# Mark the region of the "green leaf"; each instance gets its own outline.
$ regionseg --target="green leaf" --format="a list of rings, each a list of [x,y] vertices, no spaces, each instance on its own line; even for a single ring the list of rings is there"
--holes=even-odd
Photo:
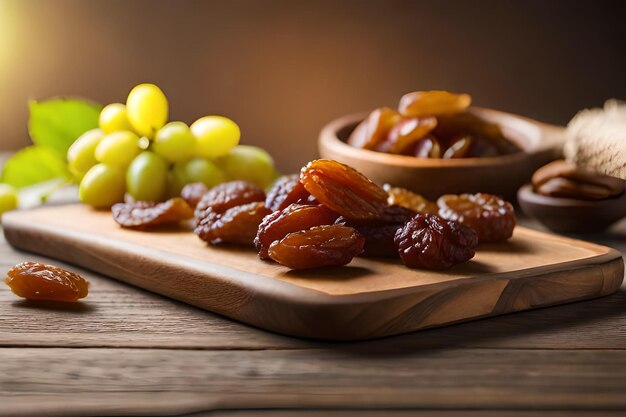
[[[65,157],[53,150],[39,146],[29,146],[19,151],[15,154],[5,163],[2,174],[2,181],[15,187],[20,188],[51,179],[60,178],[66,179],[70,177],[67,167]]]
[[[102,106],[97,104],[78,99],[66,99],[58,98],[40,102],[34,101],[29,102],[30,111],[29,132],[33,143],[40,146],[56,150],[64,155],[72,143],[81,135],[88,130],[98,127],[98,119]]]

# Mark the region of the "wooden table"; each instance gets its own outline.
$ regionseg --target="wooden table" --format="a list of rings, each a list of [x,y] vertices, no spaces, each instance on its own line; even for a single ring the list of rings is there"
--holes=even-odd
[[[504,415],[593,416],[617,416],[626,413],[626,286],[616,294],[600,299],[504,316],[368,342],[354,343],[325,343],[295,339],[268,333],[73,267],[91,281],[90,294],[84,303],[72,307],[38,306],[19,300],[3,285],[0,294],[0,415],[15,416],[27,415],[46,416],[103,415],[284,416],[500,416]],[[0,247],[2,269],[24,260],[49,260],[12,250],[2,239]],[[626,252],[626,221],[610,233],[592,239]]]

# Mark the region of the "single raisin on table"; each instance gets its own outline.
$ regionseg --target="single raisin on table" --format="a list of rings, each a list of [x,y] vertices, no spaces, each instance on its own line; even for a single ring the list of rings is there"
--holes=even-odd
[[[299,175],[295,174],[280,177],[266,195],[265,206],[272,211],[282,210],[291,204],[315,204],[315,201],[306,190],[300,180]]]
[[[123,227],[128,228],[141,229],[161,224],[174,223],[189,219],[193,217],[193,209],[181,198],[176,197],[164,202],[158,203],[140,201],[132,203],[118,203],[112,206],[112,214],[115,221]]]
[[[388,204],[401,206],[412,210],[419,213],[423,213],[438,214],[438,207],[436,203],[431,201],[420,195],[409,190],[399,187],[393,187],[385,183],[384,188],[388,195]]]
[[[229,243],[245,245],[252,245],[258,229],[259,225],[265,216],[272,212],[265,207],[265,203],[260,201],[232,207],[228,209],[223,213],[216,213],[209,208],[203,212],[198,224],[195,229],[195,233],[203,240],[213,244],[222,243]]]
[[[220,184],[210,189],[202,198],[196,207],[195,216],[199,217],[202,212],[210,208],[214,212],[220,214],[233,207],[259,201],[264,201],[266,196],[264,191],[261,187],[251,182],[238,180]]]
[[[280,240],[272,243],[269,249],[269,257],[279,263],[292,269],[305,269],[328,266],[337,266],[346,265],[363,250],[365,240],[354,228],[338,225],[324,225],[297,232],[290,233]]]
[[[200,182],[186,184],[181,191],[181,197],[188,203],[190,207],[195,208],[204,195],[209,191],[205,184]]]
[[[348,166],[332,160],[319,159],[311,162],[302,169],[300,179],[307,191],[321,203],[337,213],[351,220],[369,220],[379,218],[383,208],[387,206],[387,193],[380,187],[371,181],[362,174]]]
[[[384,107],[375,110],[370,113],[367,118],[360,123],[353,131],[347,141],[349,145],[359,148],[368,149],[373,149],[386,140],[390,130],[400,119],[399,113],[391,108]]]
[[[490,242],[506,240],[511,237],[516,223],[513,206],[509,203],[497,196],[483,193],[476,194],[448,195],[441,196],[438,200],[439,214],[443,218],[461,223],[475,230],[479,238],[480,242]]]
[[[478,243],[478,237],[473,230],[459,223],[447,220],[435,215],[427,214],[418,214],[396,232],[394,240],[399,254],[405,265],[411,268],[417,268],[433,270],[447,269],[454,265],[465,262],[474,257],[476,247]]]
[[[317,226],[333,224],[338,217],[336,213],[322,205],[313,206],[307,205],[292,204],[282,210],[274,212],[264,218],[258,228],[258,232],[254,241],[260,257],[262,260],[268,258],[268,251],[270,246],[273,242],[281,239],[289,233],[295,232]]]
[[[40,263],[30,262],[23,262],[9,269],[5,282],[10,288],[12,292],[19,296],[30,300],[74,302],[88,295],[88,282],[78,274],[53,266]]]

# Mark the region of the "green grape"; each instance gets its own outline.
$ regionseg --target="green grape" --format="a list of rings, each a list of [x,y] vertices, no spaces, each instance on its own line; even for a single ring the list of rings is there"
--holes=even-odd
[[[200,157],[196,157],[184,163],[178,163],[174,165],[174,175],[178,177],[182,181],[183,185],[194,182],[203,182],[209,189],[225,180],[224,174],[216,164],[209,160]]]
[[[272,183],[275,173],[274,163],[272,157],[264,150],[258,147],[253,146],[239,145],[232,149],[229,154],[221,158],[216,161],[217,165],[223,170],[229,180],[245,180],[254,182],[263,187],[267,187]]]
[[[69,148],[67,154],[68,167],[70,171],[77,179],[81,179],[88,170],[98,162],[95,157],[95,150],[97,146],[104,137],[104,132],[100,129],[92,129],[81,135]]]
[[[220,116],[206,116],[199,119],[192,124],[190,128],[197,140],[197,146],[196,151],[198,155],[207,158],[216,158],[225,155],[240,142],[240,130],[237,124],[228,118]]]
[[[95,157],[97,161],[111,165],[128,166],[131,162],[141,151],[139,144],[139,138],[135,133],[128,131],[122,131],[118,132],[114,132],[105,136],[95,148]]]
[[[82,202],[98,208],[105,208],[123,200],[125,189],[125,177],[124,168],[117,166],[112,166],[101,163],[94,166],[86,173],[81,182],[79,188],[79,197]]]
[[[179,166],[178,170],[176,164],[166,173],[166,194],[167,198],[179,197],[182,189],[186,183],[183,170]]]
[[[127,117],[126,106],[120,103],[113,103],[104,107],[101,112],[99,118],[99,125],[103,132],[108,134],[116,131],[133,130]]]
[[[168,171],[167,165],[163,158],[153,152],[148,151],[144,151],[135,158],[130,165],[126,173],[126,185],[128,193],[136,200],[141,201],[150,201],[157,202],[162,200],[164,196],[166,187],[166,175]]]
[[[196,140],[189,128],[184,122],[171,122],[162,127],[156,134],[152,146],[152,150],[170,162],[178,162],[185,161],[192,157],[195,152]]]
[[[8,211],[16,209],[18,205],[18,197],[15,188],[8,184],[0,183],[0,215]]]
[[[140,84],[132,89],[128,96],[126,104],[126,111],[128,119],[136,132],[143,136],[153,138],[157,130],[164,126],[167,121],[168,115],[168,102],[163,92],[155,84]]]

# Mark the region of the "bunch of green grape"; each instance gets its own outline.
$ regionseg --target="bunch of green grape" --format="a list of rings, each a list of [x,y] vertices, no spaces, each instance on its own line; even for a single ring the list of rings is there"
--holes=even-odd
[[[134,200],[158,202],[178,195],[185,184],[193,182],[202,182],[209,188],[222,182],[236,179],[249,180],[266,188],[275,178],[274,162],[267,152],[258,147],[239,145],[240,129],[236,123],[224,116],[208,116],[202,117],[189,126],[181,121],[168,122],[168,101],[163,92],[155,84],[141,84],[132,89],[125,104],[113,103],[104,107],[99,117],[99,128],[86,132],[73,143],[67,154],[69,169],[80,182],[79,195],[81,201],[95,207],[108,207],[123,200],[126,194]]]

